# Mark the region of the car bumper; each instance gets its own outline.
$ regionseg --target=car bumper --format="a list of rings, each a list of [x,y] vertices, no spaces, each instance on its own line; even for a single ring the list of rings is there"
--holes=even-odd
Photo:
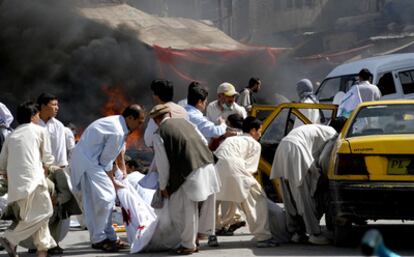
[[[333,206],[337,217],[353,217],[363,219],[414,219],[414,209],[412,204],[414,197],[414,182],[385,182],[339,181],[330,181],[331,206]]]

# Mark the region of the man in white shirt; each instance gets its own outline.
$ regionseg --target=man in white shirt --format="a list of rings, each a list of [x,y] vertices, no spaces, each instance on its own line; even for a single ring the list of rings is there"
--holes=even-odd
[[[207,107],[206,115],[209,120],[217,124],[221,123],[219,118],[226,120],[229,115],[234,113],[238,113],[240,115],[245,119],[247,115],[246,110],[235,102],[236,97],[238,93],[233,85],[227,82],[224,82],[218,86],[217,93],[218,99],[210,103]]]
[[[309,243],[320,245],[329,244],[329,240],[321,233],[321,229],[319,223],[320,218],[316,209],[316,203],[313,197],[320,174],[310,172],[310,167],[317,161],[327,141],[337,136],[336,130],[330,126],[315,124],[310,124],[297,127],[281,140],[275,154],[270,175],[270,179],[279,178],[281,179],[283,201],[285,206],[288,230],[293,234],[291,241],[296,242],[300,242],[307,239]]]
[[[43,93],[38,96],[37,103],[40,110],[40,118],[39,125],[46,128],[50,136],[52,154],[55,160],[53,165],[62,169],[54,169],[49,176],[49,180],[54,183],[56,195],[56,198],[61,200],[63,199],[74,198],[69,190],[70,186],[68,186],[69,181],[60,180],[60,183],[57,183],[55,174],[51,174],[54,172],[59,173],[65,173],[64,169],[68,164],[68,160],[67,156],[68,150],[66,130],[65,126],[56,118],[59,108],[58,97],[49,93]],[[70,222],[70,218],[60,218],[58,212],[58,205],[62,205],[62,202],[57,202],[57,206],[54,206],[55,212],[50,221],[49,228],[53,237],[57,243],[56,248],[48,250],[50,254],[63,254],[63,249],[59,246],[59,242],[64,239],[69,230]],[[65,174],[59,174],[58,176],[62,178],[69,177]],[[69,197],[60,197],[64,194]]]
[[[259,78],[257,77],[251,77],[249,81],[248,86],[241,91],[239,96],[237,100],[237,103],[241,106],[245,108],[247,112],[251,112],[252,105],[256,103],[256,101],[254,97],[254,94],[259,92],[261,89],[261,82]]]
[[[214,153],[218,160],[215,166],[220,178],[222,185],[220,192],[216,194],[218,200],[233,202],[237,203],[245,215],[250,231],[255,237],[257,243],[257,247],[271,247],[279,245],[272,238],[269,225],[268,214],[267,199],[264,191],[253,175],[257,170],[259,163],[261,150],[261,146],[257,141],[261,136],[262,125],[260,121],[255,118],[250,116],[243,121],[243,135],[226,138],[224,142],[220,145]]]
[[[155,159],[159,174],[159,188],[163,196],[169,199],[169,209],[171,218],[174,225],[180,234],[181,240],[180,246],[175,251],[176,254],[191,254],[199,250],[196,244],[197,232],[206,230],[198,226],[205,225],[208,230],[214,228],[214,224],[199,223],[199,211],[198,206],[199,202],[203,202],[200,220],[206,219],[205,214],[214,215],[215,201],[214,194],[219,191],[220,184],[213,163],[213,156],[202,138],[202,136],[193,125],[184,119],[178,119],[170,118],[170,111],[168,106],[164,105],[157,105],[151,110],[150,114],[159,127],[153,139],[154,147]]]
[[[82,200],[86,224],[89,231],[92,248],[96,249],[100,249],[107,252],[116,252],[121,245],[112,226],[112,210],[115,203],[116,194],[115,189],[122,186],[114,179],[114,171],[119,168],[123,173],[126,178],[125,164],[122,152],[128,134],[135,130],[141,128],[145,117],[143,108],[140,105],[134,104],[129,106],[123,111],[122,115],[115,115],[102,118],[95,121],[86,128],[72,153],[72,157],[70,161],[72,186],[75,192],[82,191]]]
[[[352,112],[357,106],[359,103],[369,101],[378,101],[381,97],[381,93],[379,89],[376,85],[371,84],[369,80],[372,78],[372,74],[368,69],[364,68],[358,73],[359,82],[351,87],[351,88],[344,96],[339,106],[337,115],[338,117],[342,116],[348,118]]]
[[[45,175],[49,166],[53,163],[54,159],[51,154],[50,139],[47,130],[35,124],[39,119],[39,113],[34,103],[29,102],[19,105],[16,117],[19,125],[16,129],[6,140],[0,155],[0,172],[7,172],[8,184],[8,204],[15,203],[19,208],[19,220],[16,227],[11,230],[7,230],[0,239],[0,242],[11,257],[17,256],[16,251],[16,247],[19,242],[31,237],[36,248],[38,257],[47,257],[47,250],[56,246],[55,240],[51,237],[48,225],[49,219],[52,216],[53,210],[51,199],[48,190]]]
[[[154,105],[160,104],[164,104],[168,105],[171,111],[171,116],[174,118],[181,118],[188,119],[188,115],[185,109],[181,106],[173,102],[174,90],[172,82],[165,80],[154,80],[151,84],[151,90],[153,93],[152,97],[153,99]],[[150,119],[145,130],[144,137],[145,144],[149,147],[153,146],[152,145],[152,138],[154,134],[158,127],[155,123],[153,119]]]

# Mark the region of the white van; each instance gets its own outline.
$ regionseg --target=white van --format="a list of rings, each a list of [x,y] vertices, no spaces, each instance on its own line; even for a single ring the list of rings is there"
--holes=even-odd
[[[356,81],[360,70],[366,67],[373,75],[371,82],[378,86],[382,94],[382,99],[392,99],[409,98],[414,99],[414,53],[407,53],[405,54],[396,54],[372,57],[342,64],[332,70],[323,81],[318,89],[317,88],[316,95],[321,103],[332,103],[335,96],[339,91],[347,92]]]

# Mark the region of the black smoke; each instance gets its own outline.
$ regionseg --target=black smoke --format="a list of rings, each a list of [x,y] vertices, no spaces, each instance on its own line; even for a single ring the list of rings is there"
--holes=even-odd
[[[5,0],[0,2],[0,100],[9,106],[13,113],[19,103],[28,99],[35,100],[41,92],[49,92],[58,96],[60,103],[60,112],[58,118],[65,121],[71,121],[83,127],[101,115],[102,108],[108,97],[102,90],[103,86],[121,88],[130,102],[135,102],[146,104],[150,103],[149,97],[149,83],[154,78],[155,62],[152,50],[137,39],[138,32],[134,31],[126,26],[120,26],[115,29],[82,17],[77,10],[77,6],[70,1],[56,0]]]

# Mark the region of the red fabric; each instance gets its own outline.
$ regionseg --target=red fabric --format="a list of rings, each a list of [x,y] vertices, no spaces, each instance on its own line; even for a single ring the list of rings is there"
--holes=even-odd
[[[153,46],[158,63],[160,75],[163,77],[169,77],[174,74],[180,80],[187,82],[195,81],[206,82],[211,82],[211,75],[219,76],[221,71],[224,75],[226,71],[235,71],[239,70],[250,69],[252,73],[248,75],[257,74],[256,69],[261,72],[266,69],[271,71],[277,63],[277,59],[284,49],[264,47],[253,47],[237,50],[223,50],[201,49],[190,49],[180,50],[168,48],[163,48],[155,45]]]

